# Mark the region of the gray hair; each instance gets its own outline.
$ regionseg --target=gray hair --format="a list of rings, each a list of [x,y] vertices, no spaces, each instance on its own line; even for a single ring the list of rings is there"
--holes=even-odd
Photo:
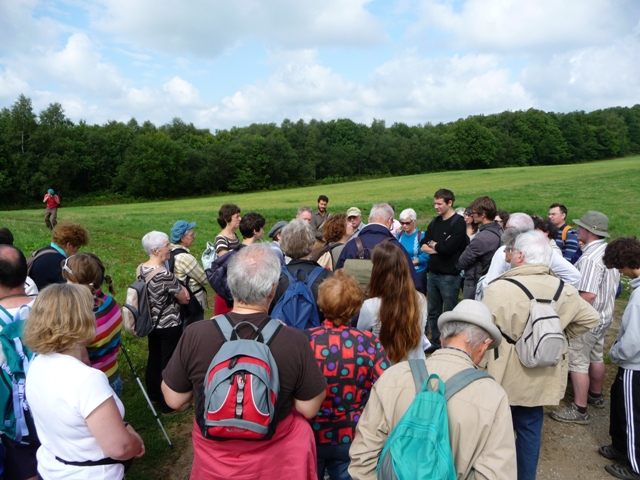
[[[517,238],[522,232],[516,229],[506,229],[501,237],[502,242],[505,246],[509,248],[513,248]]]
[[[313,213],[312,209],[308,206],[303,206],[299,208],[297,212],[297,216],[301,215],[305,211],[310,213],[313,214]]]
[[[279,279],[280,273],[280,260],[269,244],[254,244],[240,249],[229,262],[227,273],[227,283],[234,299],[244,304],[251,305],[261,305],[267,301]]]
[[[385,203],[379,203],[373,205],[370,212],[369,217],[369,223],[383,223],[387,222],[394,217],[394,213],[392,208],[389,204]]]
[[[450,321],[441,326],[441,338],[444,340],[464,334],[466,337],[466,342],[472,350],[476,348],[486,340],[491,338],[490,334],[480,327],[463,321]]]
[[[144,250],[148,255],[152,255],[152,251],[161,248],[169,239],[168,235],[163,232],[155,231],[151,231],[145,235],[142,239],[142,245]]]
[[[309,224],[302,220],[294,219],[281,230],[280,246],[283,252],[294,260],[308,256],[311,252],[315,243],[315,237]]]
[[[543,234],[537,231],[529,231],[520,234],[517,238],[514,245],[514,252],[521,252],[524,256],[524,264],[541,264],[549,266],[553,253],[552,249],[549,243],[549,239]]]
[[[515,229],[521,233],[529,231],[534,230],[534,223],[532,218],[528,215],[524,213],[514,213],[511,214],[507,223],[507,229]]]
[[[466,208],[465,207],[456,207],[454,211],[455,213],[463,217],[466,210]]]
[[[415,221],[417,219],[417,215],[414,209],[410,208],[404,210],[400,213],[399,218],[400,220],[409,218],[411,221]]]

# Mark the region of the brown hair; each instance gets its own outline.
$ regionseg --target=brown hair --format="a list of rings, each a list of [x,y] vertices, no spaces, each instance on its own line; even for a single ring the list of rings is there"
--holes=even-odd
[[[96,326],[93,309],[94,305],[93,298],[90,291],[86,286],[73,284],[51,284],[40,292],[33,305],[23,331],[23,342],[34,352],[40,354],[58,353],[77,346],[86,346],[95,338]]]
[[[325,316],[325,318],[330,319],[337,326],[348,323],[360,310],[365,298],[363,289],[354,277],[345,273],[341,268],[331,277],[322,282],[319,287],[317,303],[319,308]]]
[[[224,204],[219,210],[217,221],[220,226],[224,229],[227,224],[231,222],[232,218],[235,214],[240,214],[241,212],[240,208],[234,204]]]
[[[107,282],[109,291],[112,295],[116,294],[111,277],[105,274],[105,268],[101,260],[94,253],[82,253],[71,256],[65,261],[68,269],[63,268],[62,273],[64,279],[79,284],[89,286],[93,293],[101,287],[104,281]]]
[[[380,327],[380,340],[390,360],[394,363],[401,361],[407,357],[408,352],[417,346],[421,340],[422,333],[420,323],[421,311],[417,292],[416,292],[407,261],[400,246],[390,242],[378,244],[374,249],[372,255],[373,264],[369,294],[370,297],[380,297],[381,303],[379,314]]]
[[[54,228],[52,235],[52,242],[63,248],[68,244],[79,248],[87,245],[90,239],[88,231],[79,224],[69,223],[59,224]]]
[[[340,213],[330,217],[330,218],[326,220],[324,227],[322,231],[324,238],[327,242],[339,242],[346,233],[346,228],[347,218],[345,213]]]
[[[482,196],[473,200],[469,206],[468,209],[473,211],[479,214],[484,214],[488,220],[493,221],[497,213],[497,208],[496,204],[494,200],[487,196]]]
[[[619,269],[624,268],[636,269],[640,268],[640,242],[635,237],[622,237],[612,240],[606,247],[603,258],[603,262],[606,267]]]

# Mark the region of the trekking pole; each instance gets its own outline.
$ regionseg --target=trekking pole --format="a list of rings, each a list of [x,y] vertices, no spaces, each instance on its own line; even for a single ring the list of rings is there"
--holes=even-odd
[[[171,448],[172,444],[164,427],[146,391],[143,386],[141,381],[125,348],[121,342],[121,349],[124,354],[126,359],[147,402],[150,408],[168,443]]]

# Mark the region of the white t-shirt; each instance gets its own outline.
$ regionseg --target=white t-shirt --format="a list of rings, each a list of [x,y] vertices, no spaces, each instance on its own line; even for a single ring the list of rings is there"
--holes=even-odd
[[[381,325],[379,319],[379,314],[381,303],[380,297],[375,297],[366,300],[363,304],[358,318],[357,329],[364,331],[371,331],[377,336],[379,336]],[[431,345],[424,333],[427,321],[427,302],[424,295],[415,292],[418,297],[421,309],[420,318],[422,337],[421,341],[417,347],[408,352],[407,359],[425,359],[424,350]]]
[[[68,461],[96,461],[107,457],[88,428],[86,418],[109,397],[113,397],[122,417],[124,417],[124,407],[109,385],[108,379],[103,372],[88,366],[72,356],[57,353],[37,356],[30,365],[26,380],[26,396],[32,411],[39,439],[42,445],[37,452],[38,472],[45,480],[58,479],[121,479],[124,475],[124,468],[122,464],[82,467],[66,465],[54,458],[57,456]]]

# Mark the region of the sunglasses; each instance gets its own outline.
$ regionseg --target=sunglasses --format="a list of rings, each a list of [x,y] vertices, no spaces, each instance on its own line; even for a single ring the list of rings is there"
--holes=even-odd
[[[407,225],[409,225],[414,222],[413,221],[412,219],[411,221],[405,222],[400,221],[399,223],[404,226]]]
[[[73,275],[73,273],[69,266],[68,267],[68,262],[71,257],[66,257],[68,258],[65,258],[62,269],[71,275]]]

